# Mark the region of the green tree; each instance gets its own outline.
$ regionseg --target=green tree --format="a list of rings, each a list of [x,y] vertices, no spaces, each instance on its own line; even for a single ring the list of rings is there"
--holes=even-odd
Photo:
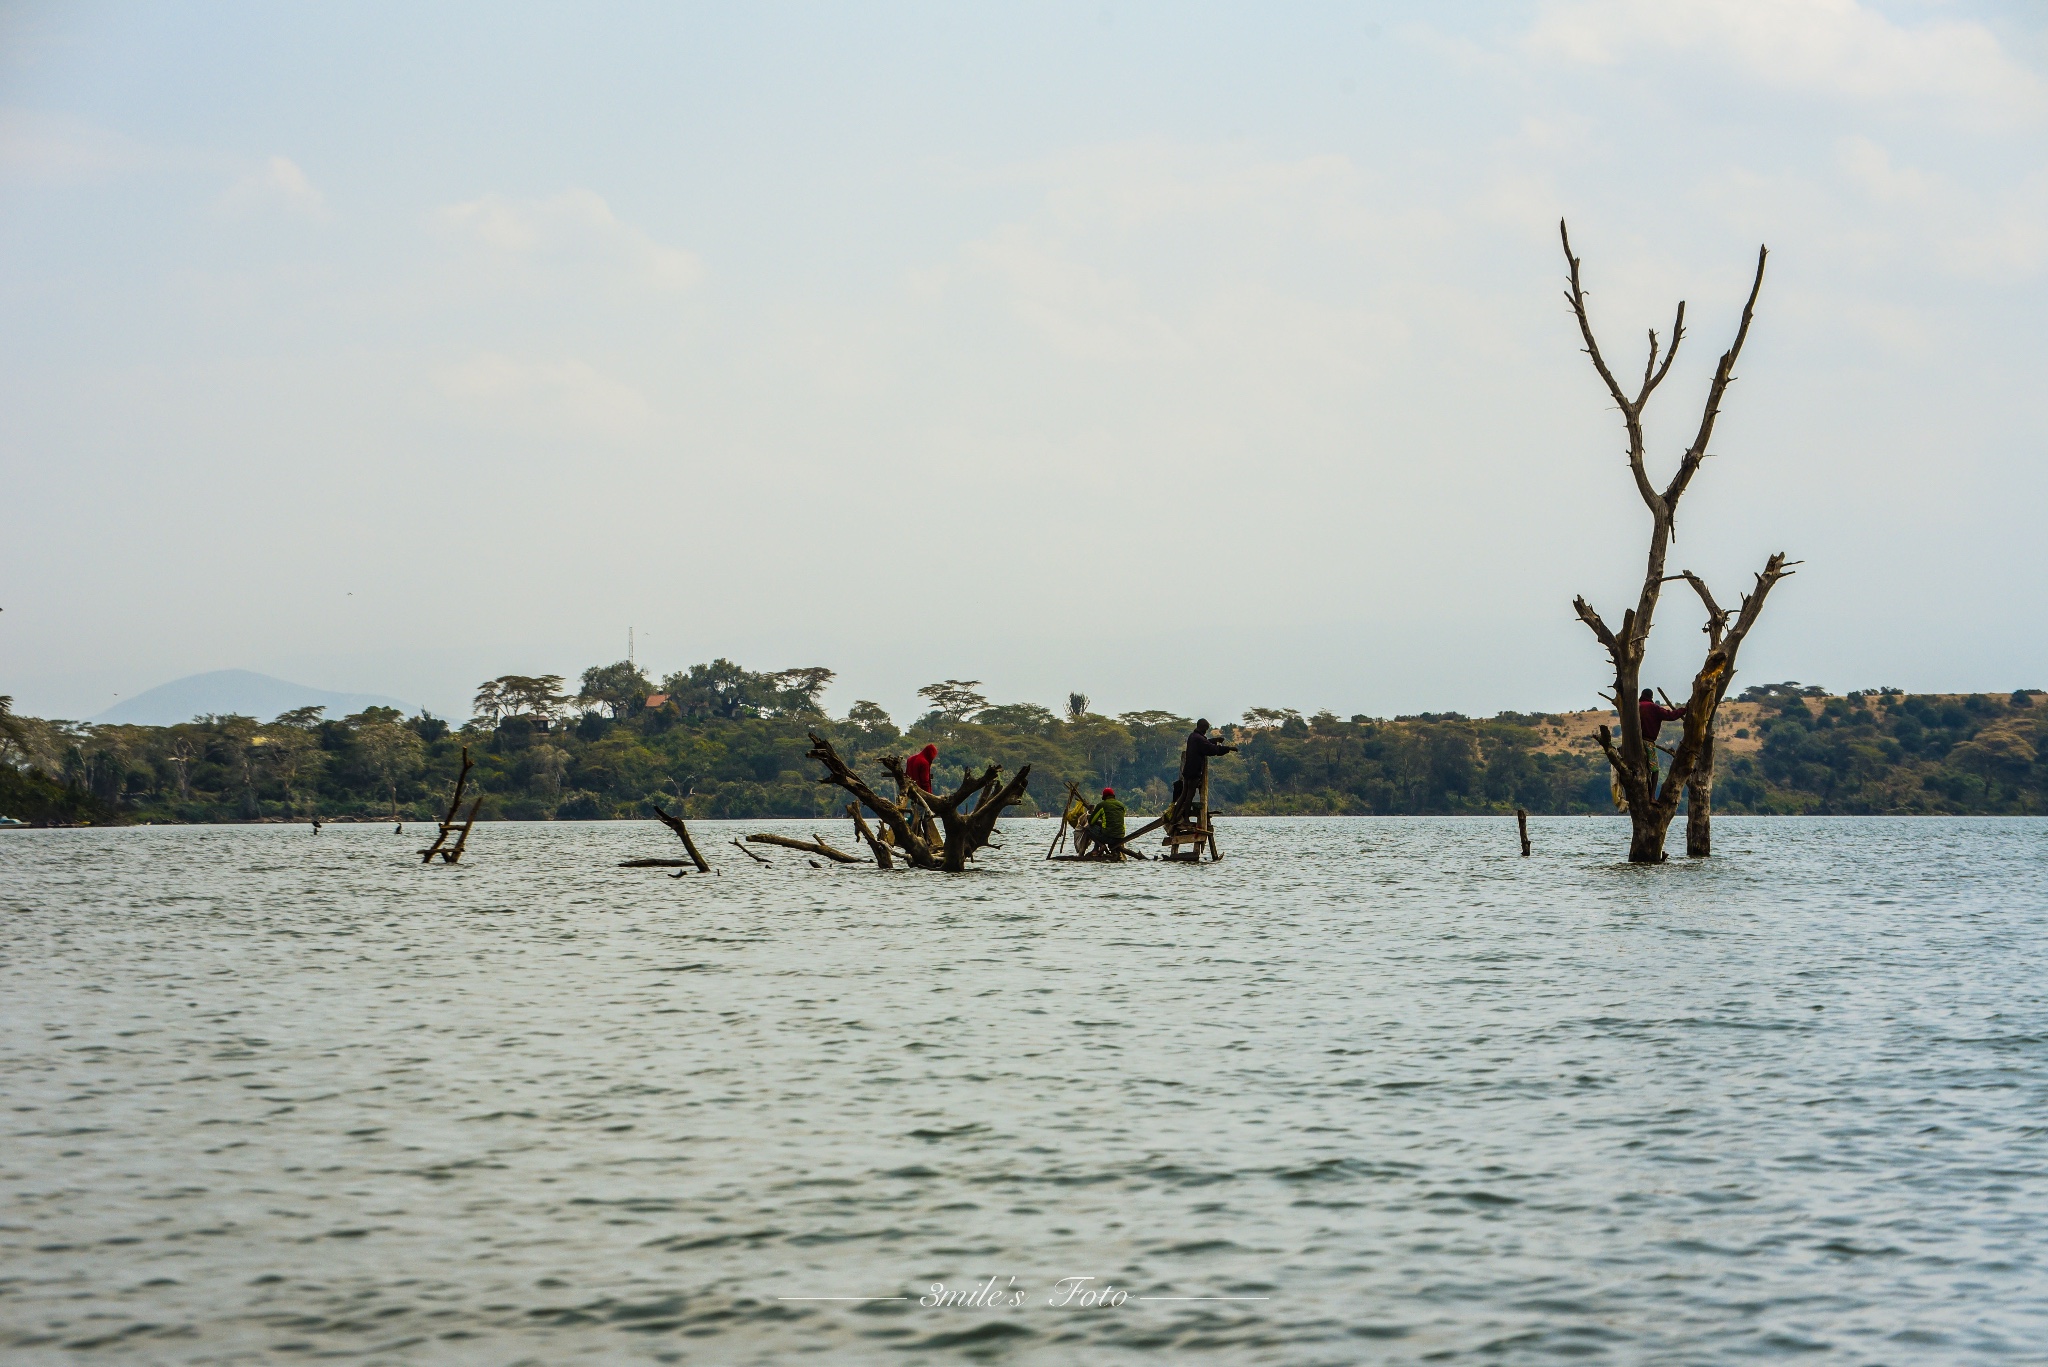
[[[392,819],[398,820],[398,787],[421,770],[425,746],[412,729],[391,718],[374,718],[354,727],[354,741],[365,763],[389,797]],[[372,711],[393,711],[393,709],[372,709]]]
[[[591,707],[603,707],[614,720],[637,714],[644,708],[646,698],[655,691],[650,680],[637,665],[629,661],[621,661],[605,666],[593,666],[583,672],[577,701]]]
[[[877,704],[867,700],[859,700],[848,710],[847,723],[870,741],[890,743],[898,739],[901,734],[888,713]]]
[[[964,722],[989,705],[988,698],[976,691],[982,681],[948,679],[941,682],[927,685],[917,690],[918,695],[927,699],[937,717],[948,722]]]

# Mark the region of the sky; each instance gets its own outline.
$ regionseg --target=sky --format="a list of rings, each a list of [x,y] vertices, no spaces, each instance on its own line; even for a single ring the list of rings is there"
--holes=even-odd
[[[1647,418],[1659,483],[1689,440],[1763,243],[1771,252],[1757,320],[1672,555],[1732,602],[1773,550],[1801,559],[1744,648],[1742,681],[1969,691],[2048,685],[2044,446],[2048,446],[2048,8],[1954,0],[1556,0],[1552,3],[1074,5],[0,5],[0,686],[26,715],[84,717],[182,674],[238,667],[465,715],[477,682],[502,673],[575,675],[635,650],[654,675],[724,655],[756,669],[832,666],[831,711],[870,698],[907,721],[922,683],[973,678],[993,699],[1234,717],[1250,706],[1376,714],[1588,708],[1611,675],[1570,601],[1582,592],[1614,622],[1639,587],[1649,524],[1625,465],[1623,432],[1565,308],[1558,220],[1568,218],[1604,351],[1625,374],[1685,299],[1689,335]],[[1701,612],[1682,584],[1665,599],[1646,677],[1677,693],[1698,664]]]

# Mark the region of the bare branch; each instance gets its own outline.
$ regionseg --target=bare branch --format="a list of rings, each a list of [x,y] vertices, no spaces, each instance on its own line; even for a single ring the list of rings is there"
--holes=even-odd
[[[1719,607],[1706,583],[1695,573],[1688,570],[1673,578],[1681,578],[1689,582],[1701,599],[1708,613],[1707,623],[1703,630],[1710,637],[1710,649],[1720,646],[1728,616],[1727,612]]]
[[[1767,594],[1778,582],[1794,573],[1791,567],[1804,562],[1788,561],[1782,551],[1770,557],[1764,570],[1756,575],[1756,587],[1744,596],[1733,625],[1729,628],[1724,649],[1732,661],[1735,653],[1760,614]]]
[[[1651,368],[1656,363],[1656,334],[1652,330],[1650,359],[1645,371],[1645,382],[1637,400],[1638,409],[1643,406],[1668,373],[1684,336],[1684,325],[1685,301],[1679,301],[1672,330],[1670,350],[1665,354],[1663,363],[1652,376]]]
[[[657,804],[654,810],[659,820],[673,831],[681,840],[690,859],[700,873],[711,873],[710,867],[699,851],[682,820],[669,814]]]
[[[1574,598],[1573,603],[1576,614],[1589,628],[1604,647],[1612,654],[1617,654],[1619,649],[1617,640],[1595,609],[1582,596]]]
[[[1666,505],[1674,507],[1705,457],[1727,388],[1733,381],[1733,368],[1739,358],[1751,325],[1764,274],[1768,253],[1767,247],[1760,246],[1752,288],[1743,308],[1736,336],[1732,344],[1719,360],[1695,439],[1684,455],[1663,495]]]
[[[857,833],[867,845],[874,856],[879,868],[886,870],[894,868],[890,846],[874,834],[861,814],[861,804],[856,801],[848,804],[847,812],[853,822]]]
[[[1624,418],[1628,439],[1628,460],[1640,494],[1654,515],[1661,520],[1666,515],[1660,496],[1648,478],[1644,462],[1644,445],[1641,424],[1641,401],[1632,402],[1626,397],[1600,351],[1591,326],[1581,285],[1580,262],[1572,253],[1565,219],[1560,219],[1560,234],[1569,269],[1569,289],[1567,297],[1579,326],[1586,351]],[[1646,381],[1644,398],[1653,386]]]
[[[1573,255],[1565,220],[1560,219],[1560,232],[1563,250],[1568,262],[1570,288],[1567,297],[1579,324],[1586,351],[1617,405],[1627,414],[1632,406],[1602,356],[1589,321],[1580,280],[1580,260]]]

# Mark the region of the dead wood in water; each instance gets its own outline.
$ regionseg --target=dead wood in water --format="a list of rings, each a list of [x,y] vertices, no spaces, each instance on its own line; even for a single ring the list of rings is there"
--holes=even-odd
[[[747,848],[740,840],[734,839],[729,842],[758,864],[769,865],[772,861]]]
[[[749,842],[767,844],[825,856],[837,862],[850,864],[861,862],[857,857],[839,850],[818,838],[809,842],[773,834],[754,834],[746,838]]]
[[[1624,611],[1619,630],[1611,629],[1583,597],[1574,598],[1574,610],[1606,651],[1613,673],[1619,737],[1603,725],[1597,735],[1631,819],[1630,862],[1655,863],[1665,860],[1664,843],[1681,794],[1691,791],[1699,814],[1697,842],[1689,822],[1688,853],[1706,854],[1711,785],[1713,722],[1734,672],[1735,654],[1762,607],[1770,588],[1792,572],[1784,553],[1773,554],[1731,625],[1698,576],[1688,571],[1669,576],[1665,569],[1679,501],[1707,456],[1716,421],[1752,323],[1769,252],[1760,246],[1752,284],[1733,341],[1716,366],[1695,436],[1666,486],[1659,490],[1647,473],[1643,413],[1651,396],[1667,375],[1684,336],[1684,303],[1677,306],[1668,349],[1661,354],[1657,332],[1651,331],[1642,382],[1633,397],[1626,393],[1601,353],[1589,318],[1578,259],[1573,255],[1565,223],[1560,222],[1560,238],[1569,269],[1567,294],[1587,355],[1623,418],[1631,475],[1653,521],[1644,577],[1636,605]],[[1709,648],[1684,710],[1682,737],[1666,774],[1659,775],[1654,752],[1644,738],[1638,705],[1642,664],[1663,585],[1681,577],[1692,583],[1708,607]]]
[[[1520,852],[1522,857],[1530,857],[1532,849],[1528,825],[1528,814],[1525,808],[1517,807],[1516,812],[1520,841]]]
[[[881,761],[903,795],[902,801],[885,800],[855,771],[843,761],[832,745],[814,732],[809,756],[824,765],[827,774],[819,782],[842,787],[888,827],[894,845],[914,867],[960,872],[975,852],[991,843],[992,832],[1003,811],[1019,802],[1027,789],[1030,766],[1025,764],[1007,783],[999,782],[1002,769],[991,763],[979,776],[964,771],[960,786],[949,794],[928,793],[907,780],[901,759],[892,755]],[[943,828],[943,840],[934,848],[927,821],[935,821]],[[913,810],[927,822],[913,819]]]
[[[620,862],[620,868],[692,868],[691,861],[686,859],[640,858]]]
[[[654,810],[659,820],[677,834],[684,846],[691,861],[699,873],[711,873],[711,868],[696,846],[683,821],[670,815],[657,804]]]
[[[461,767],[446,815],[439,824],[438,835],[429,847],[420,851],[424,863],[430,863],[435,854],[440,854],[445,865],[452,865],[459,861],[482,800],[481,794],[472,800],[466,819],[457,827],[456,818],[461,806],[468,775],[473,766],[466,745],[461,752]],[[452,847],[445,846],[450,833],[457,833],[457,839]]]
[[[873,854],[879,868],[886,870],[894,868],[891,848],[888,843],[878,838],[870,828],[861,814],[859,802],[848,803],[847,811],[855,827],[857,833],[868,846]]]

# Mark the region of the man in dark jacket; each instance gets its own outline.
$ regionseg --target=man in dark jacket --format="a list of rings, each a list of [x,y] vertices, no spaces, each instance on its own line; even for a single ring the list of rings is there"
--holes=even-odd
[[[1211,757],[1232,752],[1236,747],[1220,742],[1209,735],[1210,725],[1207,719],[1199,719],[1186,739],[1180,777],[1173,785],[1172,800],[1176,812],[1181,808],[1184,795],[1189,803],[1200,790]]]

